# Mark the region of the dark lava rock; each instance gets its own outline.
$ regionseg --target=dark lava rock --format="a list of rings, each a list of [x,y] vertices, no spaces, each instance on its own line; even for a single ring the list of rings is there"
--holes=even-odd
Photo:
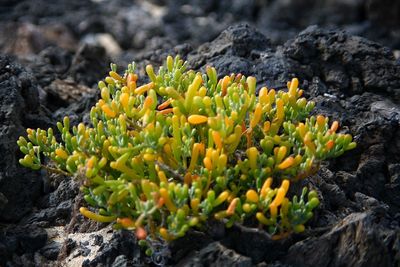
[[[41,88],[41,101],[49,110],[54,111],[62,107],[67,107],[72,104],[78,104],[81,98],[95,95],[96,91],[94,88],[98,81],[105,78],[109,70],[109,64],[110,60],[105,53],[104,48],[94,45],[84,44],[79,47],[75,54],[58,47],[50,47],[43,50],[40,54],[24,60],[25,63],[36,78]]]
[[[383,201],[389,205],[392,212],[399,212],[398,195],[398,190],[399,182],[396,178],[396,165],[400,160],[400,145],[399,141],[400,131],[400,110],[398,105],[390,99],[366,92],[359,96],[357,95],[352,97],[347,101],[341,101],[342,107],[346,112],[341,116],[341,120],[350,127],[350,130],[358,144],[357,148],[349,153],[339,158],[334,160],[330,166],[332,170],[339,171],[351,171],[352,175],[341,173],[336,181],[349,196],[356,192],[360,192]]]
[[[135,235],[130,231],[122,230],[120,231],[116,231],[109,242],[102,245],[94,259],[89,262],[88,266],[109,266],[115,262],[118,256],[123,255],[128,259],[132,261],[140,262],[140,252]]]
[[[188,55],[189,66],[198,69],[203,68],[207,65],[211,65],[217,68],[221,76],[236,72],[240,72],[246,75],[254,74],[260,83],[264,83],[269,87],[280,89],[286,87],[286,81],[297,76],[306,90],[309,86],[313,95],[327,93],[338,96],[359,94],[365,91],[369,91],[399,97],[400,79],[398,75],[400,67],[390,50],[378,44],[363,38],[349,35],[342,31],[332,30],[324,30],[312,25],[282,47],[274,48],[266,37],[253,28],[246,24],[240,24],[226,30],[212,42],[204,44]]]
[[[380,218],[371,213],[355,213],[351,214],[325,234],[319,237],[311,237],[297,243],[290,247],[287,255],[285,256],[284,261],[295,266],[395,266],[394,258],[389,252],[392,246],[390,240],[396,235],[394,231],[387,230],[380,223]]]
[[[67,200],[54,207],[44,208],[37,211],[27,216],[22,219],[21,223],[32,224],[37,224],[43,227],[48,227],[54,225],[63,225],[67,224],[70,218],[73,205],[73,200]]]
[[[285,44],[284,51],[284,55],[300,63],[290,66],[292,71],[300,76],[310,80],[317,75],[328,87],[332,91],[339,90],[348,95],[352,95],[360,93],[363,91],[374,91],[378,93],[391,93],[393,89],[399,90],[400,86],[400,80],[398,76],[400,68],[394,57],[392,52],[388,49],[378,44],[361,37],[354,36],[350,36],[344,32],[338,31],[329,31],[323,30],[314,25],[304,30],[294,39],[289,41]],[[298,69],[307,70],[308,74],[304,71],[299,73]]]
[[[261,33],[256,30],[252,27],[247,24],[238,24],[238,25],[229,27],[225,30],[213,41],[213,45],[215,45],[214,51],[212,52],[221,54],[222,53],[235,56],[244,57],[249,57],[254,50],[259,51],[264,51],[269,48],[270,44],[269,40]],[[206,52],[200,47],[201,52]],[[213,57],[213,53],[209,54]],[[207,56],[207,53],[203,54]]]
[[[3,229],[0,233],[0,264],[4,265],[6,261],[10,259],[14,254],[21,255],[27,253],[32,253],[43,247],[47,241],[47,235],[46,231],[37,227],[33,226],[10,226]]]
[[[253,52],[260,51],[264,51],[268,49],[270,44],[268,40],[264,35],[247,24],[241,24],[230,27],[224,31],[214,40],[210,43],[207,43],[200,46],[197,51],[191,53],[188,58],[190,66],[196,69],[206,64],[215,66],[221,73],[220,75],[224,75],[227,71],[244,70],[251,72],[251,63],[249,60]],[[222,60],[221,55],[226,55]],[[226,59],[229,57],[230,61]]]
[[[109,69],[109,60],[106,55],[105,51],[103,47],[84,44],[79,48],[72,61],[70,70],[69,71],[74,80],[78,82],[86,85],[91,87],[92,86],[105,77]]]
[[[172,242],[169,246],[169,251],[171,255],[170,264],[177,264],[184,260],[186,256],[195,250],[197,251],[203,248],[214,241],[210,236],[201,232],[193,231],[189,231],[185,236],[177,240]],[[221,229],[220,225],[208,225],[211,231],[217,229]],[[220,239],[224,236],[219,236]]]
[[[27,60],[26,65],[30,68],[32,73],[35,77],[39,85],[43,87],[44,89],[49,85],[56,79],[63,79],[67,78],[67,72],[70,68],[73,56],[73,53],[69,52],[64,49],[55,46],[51,46],[43,50],[35,57],[31,60]]]
[[[225,266],[244,267],[248,267],[253,266],[251,258],[243,256],[237,253],[233,250],[224,247],[221,243],[217,242],[213,242],[201,250],[191,254],[185,259],[175,266],[190,266],[194,267],[207,266]]]
[[[60,243],[56,242],[52,242],[40,249],[40,253],[49,260],[53,261],[56,260],[60,252],[62,246]]]
[[[73,179],[69,177],[65,177],[58,174],[59,175],[51,175],[49,179],[52,181],[44,187],[48,189],[46,192],[50,191],[50,193],[46,195],[38,201],[37,205],[39,209],[24,217],[20,222],[24,224],[38,224],[44,227],[48,227],[52,225],[67,225],[73,215],[74,199],[78,194],[79,190],[79,184]],[[57,182],[54,186],[49,184],[61,178],[62,179],[57,185]]]
[[[232,264],[235,266],[251,266],[265,261],[272,262],[285,255],[290,245],[294,243],[294,239],[291,238],[279,241],[272,240],[270,235],[263,231],[253,228],[236,225],[229,229],[225,229],[223,223],[211,220],[206,225],[207,231],[204,233],[192,231],[182,238],[175,241],[168,246],[171,254],[169,263],[173,265],[184,266],[228,266]]]
[[[40,127],[45,128],[50,123],[41,111],[38,100],[38,91],[33,77],[23,69],[17,65],[9,58],[0,56],[0,158],[0,190],[3,202],[0,211],[0,220],[11,221],[17,221],[32,208],[32,203],[39,195],[41,191],[41,185],[40,172],[33,172],[19,165],[18,160],[21,156],[16,142],[21,135],[25,135],[25,128],[29,127],[33,128]]]
[[[259,84],[265,84],[270,88],[274,88],[278,89],[283,87],[291,76],[288,72],[288,64],[287,59],[280,54],[276,53],[275,49],[264,35],[254,28],[246,24],[241,24],[227,28],[218,38],[209,43],[205,43],[196,50],[191,52],[188,56],[187,60],[190,67],[196,69],[203,69],[207,66],[214,66],[218,71],[220,77],[234,73],[241,73],[245,75],[255,75]],[[239,41],[240,37],[244,38],[247,42]]]
[[[46,206],[55,207],[66,201],[73,199],[78,194],[79,190],[79,183],[73,178],[68,177],[64,177],[63,179],[58,186],[56,190],[50,193],[46,199],[48,201],[42,201],[45,202],[41,205]]]
[[[281,240],[272,240],[270,235],[264,231],[253,228],[249,228],[238,225],[227,230],[227,234],[221,241],[224,245],[231,249],[232,249],[241,254],[251,258],[254,263],[259,263],[263,261],[271,262],[278,259],[284,255],[287,250],[289,246],[293,242],[292,238],[289,238]]]

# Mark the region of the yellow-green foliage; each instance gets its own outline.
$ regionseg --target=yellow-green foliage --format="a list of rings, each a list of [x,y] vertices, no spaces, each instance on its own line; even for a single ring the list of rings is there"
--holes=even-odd
[[[152,66],[146,66],[146,72],[151,82],[137,87],[137,76],[134,72],[134,65],[130,65],[123,76],[118,75],[114,64],[107,78],[98,84],[102,97],[90,111],[91,125],[80,124],[71,128],[68,117],[57,124],[62,140],[58,143],[51,130],[27,129],[28,141],[22,136],[18,141],[21,151],[26,155],[19,163],[34,170],[43,167],[41,155],[50,158],[52,168],[82,178],[84,199],[96,212],[81,207],[81,213],[88,218],[102,222],[114,222],[117,227],[135,229],[139,238],[145,238],[146,234],[169,241],[181,237],[192,227],[200,227],[210,216],[222,221],[228,226],[251,217],[276,238],[291,232],[300,232],[304,230],[304,225],[313,215],[313,210],[319,203],[316,192],[304,188],[301,196],[290,199],[289,184],[306,177],[317,170],[321,160],[338,156],[356,146],[351,136],[337,133],[338,122],[328,123],[328,118],[321,116],[308,116],[315,104],[302,97],[303,91],[298,88],[298,79],[289,82],[287,92],[262,87],[256,95],[256,78],[233,74],[218,80],[215,68],[208,67],[205,74],[191,70],[187,71],[184,62],[178,57],[168,57],[165,64],[155,73]]]

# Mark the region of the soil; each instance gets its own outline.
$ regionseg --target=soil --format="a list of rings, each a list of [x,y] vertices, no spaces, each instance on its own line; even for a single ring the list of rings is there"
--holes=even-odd
[[[163,0],[109,1],[55,0],[20,1],[6,0],[0,3],[0,266],[303,266],[400,266],[400,3],[396,1],[369,0],[323,1],[313,0],[263,1],[253,0],[171,1]],[[23,168],[17,162],[21,156],[16,141],[26,128],[49,128],[67,114],[72,124],[88,120],[88,112],[98,98],[97,81],[105,77],[111,61],[123,67],[133,61],[137,62],[140,74],[147,63],[159,65],[168,54],[178,54],[188,61],[189,68],[204,70],[206,66],[213,65],[222,76],[233,72],[256,76],[259,85],[282,89],[291,78],[298,77],[307,97],[318,103],[314,112],[341,121],[341,132],[353,134],[357,148],[342,156],[325,164],[317,174],[302,181],[318,191],[322,203],[303,233],[274,242],[264,231],[237,225],[227,229],[218,221],[209,221],[204,232],[193,231],[170,245],[155,243],[156,253],[151,257],[145,256],[132,231],[113,231],[111,226],[86,220],[77,211],[83,203],[79,190],[79,181],[73,178]]]

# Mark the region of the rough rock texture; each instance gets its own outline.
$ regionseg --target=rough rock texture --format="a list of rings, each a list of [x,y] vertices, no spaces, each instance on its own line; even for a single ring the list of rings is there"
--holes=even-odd
[[[33,56],[31,59],[24,61],[28,69],[35,77],[40,87],[40,98],[42,103],[48,108],[53,111],[62,107],[66,107],[71,104],[78,103],[83,96],[91,96],[95,95],[96,90],[93,88],[101,78],[107,74],[110,60],[103,47],[95,45],[84,44],[73,54],[58,47],[50,47],[45,49],[38,55]]]
[[[23,266],[25,261],[26,262],[33,258],[33,254],[38,250],[42,248],[46,243],[47,239],[47,235],[46,231],[42,228],[33,225],[27,226],[20,226],[10,225],[10,226],[3,228],[0,234],[0,264],[3,265],[5,264],[7,259],[13,258],[14,263],[18,266],[21,261]]]
[[[325,31],[315,26],[312,26],[301,32],[294,40],[289,40],[285,45],[283,52],[287,57],[296,61],[291,64],[290,69],[294,73],[310,80],[317,77],[323,82],[327,88],[328,93],[332,93],[336,90],[340,90],[347,95],[359,94],[365,91],[375,91],[378,93],[392,93],[394,89],[399,96],[400,81],[398,77],[400,67],[395,60],[392,52],[388,49],[366,39],[355,36],[351,36],[343,32],[333,31]]]
[[[140,251],[138,247],[136,238],[132,232],[124,231],[120,231],[114,233],[109,243],[104,243],[101,247],[97,255],[87,266],[101,266],[99,265],[109,266],[114,263],[117,257],[124,256],[132,260],[135,257],[140,257]]]
[[[17,221],[32,208],[32,202],[41,194],[41,185],[40,172],[33,172],[19,166],[18,161],[20,156],[18,147],[16,141],[20,135],[25,135],[25,127],[47,127],[49,124],[47,118],[40,114],[40,108],[38,100],[38,92],[36,84],[32,76],[19,66],[14,63],[10,58],[1,56],[0,59],[0,153],[1,157],[0,164],[0,220],[11,221]]]
[[[285,262],[298,266],[394,266],[393,258],[390,257],[389,248],[395,237],[395,233],[384,228],[381,224],[381,217],[366,211],[365,213],[353,213],[334,226],[330,231],[319,237],[311,237],[297,243],[292,246],[285,257]]]
[[[238,1],[193,1],[193,5],[155,0],[132,6],[118,2],[124,8],[104,2],[82,1],[55,1],[48,5],[41,1],[8,2],[0,8],[4,21],[27,22],[39,25],[61,20],[77,38],[111,31],[122,52],[114,59],[125,64],[134,59],[140,61],[139,72],[143,74],[143,66],[149,62],[159,64],[168,53],[179,53],[188,60],[189,67],[202,70],[208,65],[216,66],[221,76],[235,72],[256,76],[259,84],[278,89],[286,89],[286,81],[297,76],[306,95],[317,102],[315,113],[320,113],[341,121],[340,131],[352,134],[359,145],[356,149],[324,165],[318,173],[303,182],[317,190],[322,202],[305,232],[280,241],[272,241],[267,234],[257,229],[238,226],[226,230],[221,224],[212,221],[206,225],[204,233],[194,232],[168,246],[153,242],[157,252],[152,258],[144,258],[144,249],[137,246],[135,236],[129,231],[99,233],[106,225],[92,223],[76,213],[83,200],[78,194],[79,182],[74,179],[25,170],[16,163],[19,156],[15,142],[27,127],[46,127],[52,124],[40,104],[53,111],[51,117],[59,119],[66,115],[71,117],[72,124],[87,120],[87,112],[96,100],[95,82],[106,74],[109,49],[81,42],[78,50],[70,51],[48,41],[39,54],[30,58],[25,55],[18,58],[33,74],[28,73],[9,58],[0,57],[0,219],[4,226],[0,232],[0,266],[59,264],[74,266],[152,266],[157,265],[199,266],[220,265],[250,266],[398,266],[400,262],[400,128],[400,65],[393,52],[377,43],[337,30],[325,30],[315,26],[309,27],[296,36],[297,28],[303,29],[309,22],[345,25],[357,21],[362,24],[364,15],[357,13],[367,5],[367,15],[377,22],[386,9],[371,8],[379,3],[374,1],[271,1],[265,6],[257,1],[248,1],[247,5]],[[261,25],[261,20],[292,25],[279,36],[263,35],[270,30],[262,27],[258,30],[247,24],[233,25],[218,35],[219,28],[209,27],[215,23],[223,24],[244,15]],[[347,9],[356,12],[346,17],[343,12],[329,13],[330,8],[337,10]],[[65,228],[61,236],[47,234],[57,227]],[[139,21],[150,17],[150,23],[135,31]],[[304,4],[310,7],[304,14],[292,13]],[[179,32],[180,21],[185,21],[189,26]],[[107,12],[118,16],[105,16],[104,7],[108,7]],[[160,20],[166,25],[155,30]],[[226,17],[221,10],[227,10],[231,18]],[[381,21],[389,28],[390,21]],[[280,37],[282,46],[275,45]],[[388,44],[395,45],[395,37]],[[192,44],[181,44],[189,39]],[[288,10],[286,19],[282,10]],[[83,15],[86,20],[77,23]],[[203,16],[211,12],[210,18]],[[67,17],[63,12],[71,12]]]
[[[77,182],[70,178],[63,177],[64,180],[57,184],[53,186],[48,184],[45,188],[47,187],[47,191],[51,192],[47,195],[46,195],[40,200],[38,205],[40,209],[31,213],[22,220],[22,223],[31,224],[37,224],[43,227],[46,227],[58,225],[64,225],[68,224],[73,214],[74,197],[78,194],[79,190],[79,186]]]
[[[225,266],[244,267],[248,267],[253,266],[251,258],[247,257],[237,254],[234,250],[228,249],[219,243],[215,242],[208,245],[204,248],[199,251],[195,252],[194,255],[189,255],[187,260],[183,260],[176,266],[190,266],[194,267],[201,266]]]

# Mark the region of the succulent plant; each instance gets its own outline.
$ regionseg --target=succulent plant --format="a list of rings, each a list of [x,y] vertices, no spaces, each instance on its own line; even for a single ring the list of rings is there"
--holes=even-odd
[[[135,230],[138,239],[154,238],[168,241],[184,236],[189,229],[195,227],[199,228],[211,217],[225,222],[227,226],[252,218],[275,238],[279,238],[289,233],[305,231],[304,225],[313,215],[313,211],[319,204],[317,192],[304,188],[300,196],[288,197],[290,184],[303,179],[318,170],[321,161],[338,156],[356,146],[351,135],[338,133],[339,122],[331,122],[323,115],[309,116],[315,104],[306,100],[296,78],[287,83],[288,91],[277,91],[263,87],[257,93],[255,77],[233,74],[219,79],[215,68],[207,66],[205,74],[186,69],[186,64],[178,57],[169,56],[156,74],[150,64],[146,68],[149,83],[137,86],[138,77],[135,73],[135,64],[131,64],[122,76],[118,74],[116,65],[112,64],[109,76],[97,84],[102,96],[90,112],[91,125],[80,124],[71,127],[68,117],[56,124],[62,138],[58,141],[52,130],[27,129],[27,138],[20,137],[18,144],[25,157],[20,160],[21,165],[37,170],[42,167],[78,177],[82,182],[81,190],[90,209],[83,207],[79,211],[86,217],[101,222],[113,222],[116,227]]]

